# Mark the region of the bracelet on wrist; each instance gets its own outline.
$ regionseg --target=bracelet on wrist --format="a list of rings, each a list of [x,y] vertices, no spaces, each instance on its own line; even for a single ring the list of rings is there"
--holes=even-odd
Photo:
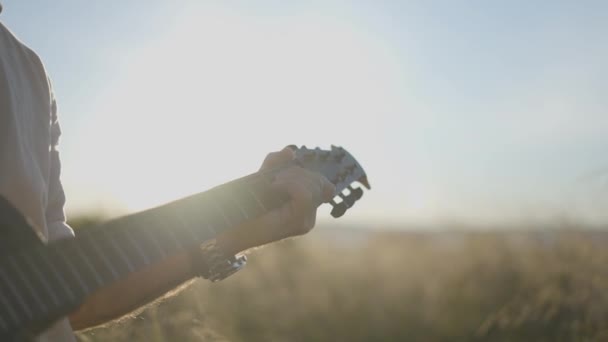
[[[225,279],[227,277],[233,274],[245,266],[247,259],[245,255],[226,255],[217,244],[215,239],[212,239],[205,242],[198,247],[192,250],[191,257],[194,275],[214,282]]]

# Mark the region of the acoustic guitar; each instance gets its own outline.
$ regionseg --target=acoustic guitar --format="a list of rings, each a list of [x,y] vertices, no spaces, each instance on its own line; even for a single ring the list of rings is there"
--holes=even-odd
[[[57,320],[75,310],[86,298],[97,290],[180,251],[184,250],[213,238],[222,232],[265,213],[284,204],[288,199],[288,195],[272,190],[270,185],[278,171],[293,164],[322,174],[335,185],[338,194],[330,203],[333,207],[330,215],[340,218],[364,193],[358,184],[370,189],[365,172],[349,152],[340,147],[332,146],[330,150],[299,148],[294,147],[296,157],[292,163],[282,167],[245,176],[203,192],[152,209],[111,220],[98,226],[77,231],[74,238],[46,244],[36,235],[35,230],[29,223],[7,200],[0,197],[0,341],[26,340],[35,336]]]

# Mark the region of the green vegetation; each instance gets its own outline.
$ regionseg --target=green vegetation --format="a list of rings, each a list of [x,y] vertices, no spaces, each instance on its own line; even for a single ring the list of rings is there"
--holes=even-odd
[[[537,233],[409,233],[387,232],[353,234],[345,229],[321,228],[309,236],[254,251],[247,268],[225,281],[213,284],[199,280],[180,293],[119,322],[79,333],[80,341],[453,341],[608,341],[608,252],[604,245],[608,238],[602,233],[564,231]]]

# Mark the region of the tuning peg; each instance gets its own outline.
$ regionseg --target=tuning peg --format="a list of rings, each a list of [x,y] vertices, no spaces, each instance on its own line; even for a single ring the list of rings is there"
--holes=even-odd
[[[334,155],[334,159],[336,162],[340,163],[345,156],[345,153],[343,152],[339,152],[341,153],[338,153]]]
[[[316,147],[314,151],[315,155],[319,158],[322,160],[320,161],[324,161],[326,160],[328,155],[329,155],[329,152],[325,151],[318,147]]]
[[[342,199],[344,204],[345,202],[348,209],[349,208],[353,206],[357,199],[352,195],[354,194],[344,195],[341,194],[340,196]]]
[[[295,152],[295,151],[299,150],[298,149],[297,145],[293,144],[286,146],[291,149],[291,150]]]
[[[336,202],[332,200],[330,203],[333,207],[331,214],[334,218],[338,218],[344,215],[344,214],[348,208],[346,203],[345,202],[337,203]]]
[[[302,154],[302,159],[305,161],[311,161],[314,157],[314,151],[309,150],[305,150]]]
[[[353,188],[352,186],[348,186],[349,191],[351,192],[351,196],[353,196],[355,200],[359,200],[362,196],[363,194],[363,190],[360,188]]]

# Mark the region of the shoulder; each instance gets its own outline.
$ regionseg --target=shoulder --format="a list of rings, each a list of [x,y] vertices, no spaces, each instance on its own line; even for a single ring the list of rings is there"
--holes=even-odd
[[[28,78],[41,88],[39,89],[44,93],[51,94],[51,89],[49,79],[45,68],[41,59],[36,52],[24,43],[7,27],[0,20],[0,58],[1,66],[5,69],[19,70],[26,74]]]

